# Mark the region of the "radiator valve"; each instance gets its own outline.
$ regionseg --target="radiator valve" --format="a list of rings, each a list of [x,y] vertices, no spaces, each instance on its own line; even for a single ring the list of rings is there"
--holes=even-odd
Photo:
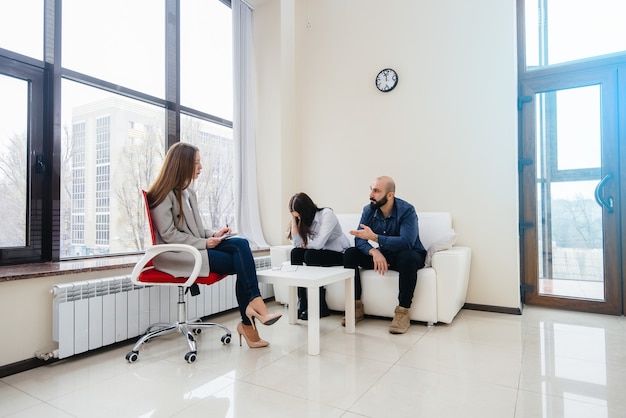
[[[35,357],[42,360],[47,361],[53,358],[58,358],[58,349],[55,349],[49,352],[44,352],[38,351],[35,353]]]

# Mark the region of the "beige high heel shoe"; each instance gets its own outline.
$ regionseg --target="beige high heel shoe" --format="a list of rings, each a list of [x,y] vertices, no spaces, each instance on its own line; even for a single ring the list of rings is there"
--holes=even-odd
[[[267,341],[260,339],[258,332],[250,325],[246,325],[241,322],[237,325],[237,331],[239,334],[239,338],[240,346],[242,346],[242,336],[244,337],[247,343],[250,348],[259,348],[268,346],[270,344]]]
[[[263,324],[268,326],[273,324],[281,318],[282,314],[281,313],[269,314],[271,313],[262,314],[258,311],[263,311],[267,312],[267,309],[261,297],[257,297],[250,302],[246,308],[245,312],[247,317],[249,318],[252,324],[252,328],[256,331],[255,321],[255,317]]]

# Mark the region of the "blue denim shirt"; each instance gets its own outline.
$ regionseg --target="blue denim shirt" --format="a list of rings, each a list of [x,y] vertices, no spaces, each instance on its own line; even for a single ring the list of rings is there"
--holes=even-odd
[[[426,252],[419,237],[418,218],[414,206],[407,202],[398,198],[394,198],[394,204],[389,215],[385,219],[380,209],[372,210],[370,205],[364,206],[358,229],[362,229],[360,224],[368,225],[378,236],[379,249],[384,252],[397,252],[407,249],[412,249],[422,252]],[[363,253],[368,254],[373,247],[369,244],[367,240],[355,237],[355,246]]]

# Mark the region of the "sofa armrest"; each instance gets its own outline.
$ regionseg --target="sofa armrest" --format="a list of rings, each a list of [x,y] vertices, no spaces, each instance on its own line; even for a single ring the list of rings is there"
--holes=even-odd
[[[471,261],[471,248],[467,247],[455,247],[435,253],[432,258],[432,268],[437,272],[437,311],[438,321],[446,323],[451,323],[454,317],[465,303],[469,280]]]
[[[290,261],[290,254],[293,247],[292,245],[282,245],[280,246],[271,246],[270,251],[271,263],[272,267],[279,267],[286,261]]]
[[[290,254],[293,247],[292,245],[283,245],[279,246],[270,246],[270,253],[272,268],[280,268],[285,262],[290,263],[291,258]],[[273,286],[275,301],[284,304],[289,304],[289,288],[287,285],[275,284]]]

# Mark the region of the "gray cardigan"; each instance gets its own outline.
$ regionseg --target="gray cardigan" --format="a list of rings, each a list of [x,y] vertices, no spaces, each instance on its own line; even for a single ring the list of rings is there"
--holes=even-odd
[[[171,191],[159,205],[150,209],[155,236],[157,244],[179,243],[191,245],[199,250],[202,258],[202,266],[200,272],[200,277],[208,276],[210,270],[208,256],[206,249],[206,239],[212,236],[215,231],[204,228],[198,208],[196,192],[188,188],[191,210],[182,198],[184,221],[180,226],[173,221],[180,219],[180,209],[174,191]],[[173,252],[158,255],[153,262],[156,269],[166,272],[176,277],[188,277],[192,270],[194,261],[192,255],[187,253]]]

